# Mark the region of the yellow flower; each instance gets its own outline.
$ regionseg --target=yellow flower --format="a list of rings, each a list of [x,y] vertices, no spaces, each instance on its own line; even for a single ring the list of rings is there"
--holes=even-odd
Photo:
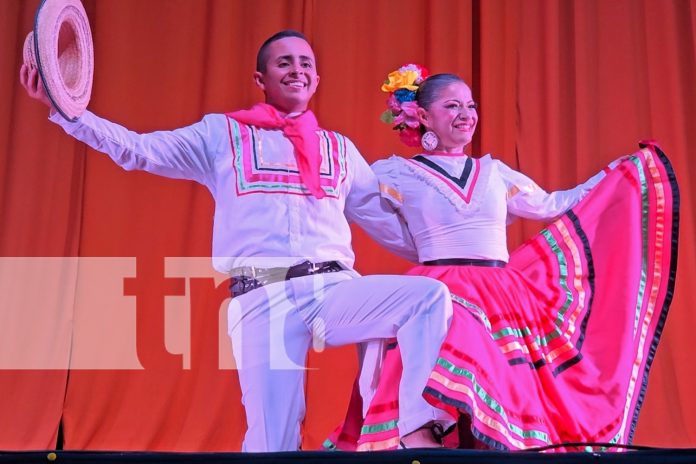
[[[418,71],[397,71],[391,72],[388,76],[388,80],[382,85],[381,90],[385,92],[392,92],[404,88],[413,91],[417,90],[419,88],[414,83],[418,77]]]

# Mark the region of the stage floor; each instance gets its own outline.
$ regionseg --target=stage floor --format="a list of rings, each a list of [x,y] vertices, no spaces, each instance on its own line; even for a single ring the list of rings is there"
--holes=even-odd
[[[581,453],[498,452],[494,451],[456,450],[437,449],[439,450],[407,450],[361,453],[330,451],[267,453],[173,453],[151,452],[104,452],[70,451],[0,452],[0,463],[39,463],[44,464],[54,462],[58,464],[109,463],[147,464],[166,463],[178,464],[193,463],[215,464],[232,463],[267,464],[275,463],[288,464],[317,464],[321,463],[344,464],[492,464],[530,464],[535,463],[558,464],[620,463],[629,464],[659,464],[696,463],[696,449],[655,449],[623,452]]]

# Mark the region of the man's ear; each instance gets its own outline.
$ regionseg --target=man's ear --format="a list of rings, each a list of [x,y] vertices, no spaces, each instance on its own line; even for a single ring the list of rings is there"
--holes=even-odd
[[[255,71],[253,74],[253,79],[256,85],[263,91],[265,91],[265,85],[263,79],[263,75],[264,74],[259,71]]]

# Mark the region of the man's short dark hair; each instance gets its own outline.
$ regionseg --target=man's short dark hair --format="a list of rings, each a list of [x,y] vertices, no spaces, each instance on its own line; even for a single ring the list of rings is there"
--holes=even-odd
[[[268,47],[275,41],[288,37],[295,37],[300,38],[309,43],[305,35],[298,31],[294,30],[288,29],[276,33],[267,39],[261,46],[257,54],[256,70],[260,72],[265,72],[268,59]]]

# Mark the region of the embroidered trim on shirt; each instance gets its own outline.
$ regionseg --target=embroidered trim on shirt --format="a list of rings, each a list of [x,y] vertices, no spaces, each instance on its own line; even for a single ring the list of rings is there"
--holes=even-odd
[[[520,192],[520,190],[517,186],[513,185],[507,192],[506,196],[508,200],[515,196],[516,195]]]
[[[379,183],[380,191],[401,205],[403,202],[403,196],[399,191],[392,187],[383,183]]]
[[[239,196],[258,192],[269,193],[287,193],[303,195],[312,195],[302,182],[296,162],[293,157],[288,158],[286,162],[271,161],[264,157],[263,146],[258,128],[252,126],[241,124],[232,118],[227,117],[233,163],[233,167],[236,177],[236,189]],[[319,130],[322,163],[320,169],[320,185],[328,197],[337,198],[339,194],[339,188],[347,176],[346,141],[342,135],[332,131]]]
[[[469,176],[469,181],[472,188],[472,195],[468,204],[465,200],[466,196],[458,186],[452,185],[448,185],[448,180],[430,170],[425,166],[413,160],[394,155],[388,159],[400,164],[400,168],[405,167],[408,173],[401,174],[423,183],[443,196],[457,211],[464,212],[470,212],[477,211],[480,206],[481,202],[486,195],[492,170],[495,165],[495,161],[488,155],[474,159],[475,166],[474,179],[471,181],[472,175]]]
[[[417,155],[412,158],[428,166],[438,172],[445,177],[449,179],[463,189],[465,186],[473,166],[473,162],[471,157],[467,157],[464,168],[460,177],[458,178],[451,175],[443,168],[433,161],[426,158],[422,155]]]
[[[480,172],[480,160],[468,157],[461,177],[458,179],[452,176],[443,168],[433,161],[426,158],[421,155],[417,155],[411,160],[406,160],[415,164],[414,161],[418,162],[419,167],[439,179],[450,188],[468,204],[471,202],[471,198]],[[471,176],[468,188],[464,191],[466,184]]]

